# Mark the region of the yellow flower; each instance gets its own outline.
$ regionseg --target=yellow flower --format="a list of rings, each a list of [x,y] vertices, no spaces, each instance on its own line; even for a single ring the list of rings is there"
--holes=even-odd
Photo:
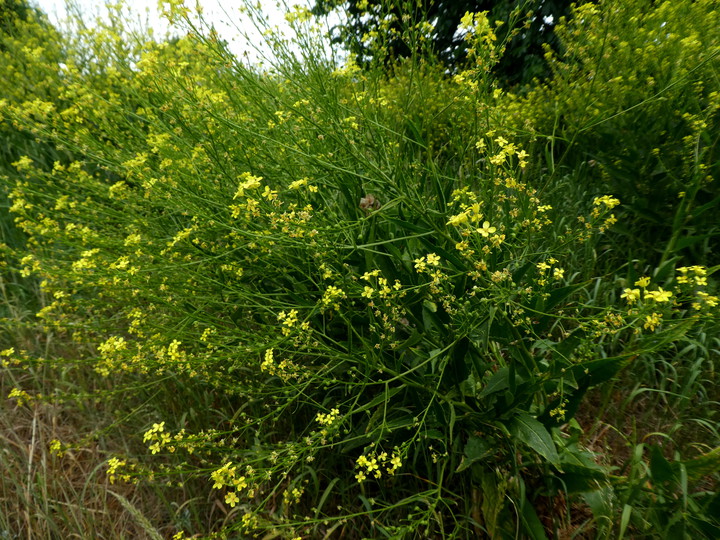
[[[439,266],[438,265],[440,261],[440,257],[437,255],[433,253],[427,255],[426,259],[428,264],[435,266]]]
[[[664,291],[661,287],[656,291],[645,291],[645,299],[651,299],[657,302],[668,302],[672,296],[672,292],[668,291]]]
[[[611,209],[620,204],[619,200],[608,195],[600,197],[596,197],[593,201],[593,205],[597,206],[601,204],[605,205],[607,209]]]
[[[468,220],[468,214],[466,213],[462,213],[457,215],[451,216],[447,223],[448,225],[457,226],[458,226],[467,222]]]
[[[621,298],[625,298],[628,304],[632,304],[637,301],[640,297],[640,289],[635,289],[625,288],[623,294],[621,294]]]
[[[645,276],[635,281],[635,286],[641,287],[643,288],[647,287],[650,282],[650,278],[646,276]]]
[[[302,178],[302,179],[294,181],[289,184],[289,189],[294,190],[298,189],[302,186],[308,184],[308,179],[306,178]]]
[[[501,152],[496,155],[490,157],[490,162],[494,165],[498,166],[503,164],[506,158],[505,152]]]
[[[225,502],[234,508],[239,501],[239,498],[235,492],[229,492],[225,497]]]
[[[662,320],[662,315],[657,313],[653,313],[650,315],[646,316],[646,320],[644,324],[644,328],[649,330],[654,331],[656,327],[660,325]]]
[[[277,191],[270,189],[270,187],[266,185],[263,193],[262,196],[269,200],[274,200],[277,196]]]
[[[709,307],[716,307],[718,304],[718,297],[713,295],[709,295],[709,294],[703,291],[698,291],[697,293],[698,297],[702,299],[705,305]]]
[[[248,173],[244,173],[239,177],[245,180],[245,181],[241,183],[233,199],[244,196],[244,191],[254,189],[260,186],[261,184],[262,177],[256,177]]]
[[[477,231],[478,233],[487,238],[490,234],[495,233],[497,229],[494,227],[490,226],[490,223],[486,220],[483,224],[482,228],[478,228]]]

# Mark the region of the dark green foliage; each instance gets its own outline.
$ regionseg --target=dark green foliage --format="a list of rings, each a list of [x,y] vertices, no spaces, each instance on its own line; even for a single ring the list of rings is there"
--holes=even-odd
[[[333,40],[347,47],[361,65],[372,59],[373,53],[362,38],[366,33],[380,29],[380,21],[388,13],[394,16],[390,29],[400,32],[404,26],[411,26],[425,20],[433,22],[435,27],[432,39],[432,51],[450,70],[466,59],[467,46],[457,29],[461,19],[466,12],[489,11],[490,20],[508,21],[514,11],[530,15],[526,25],[509,41],[506,51],[494,71],[500,82],[507,86],[531,82],[535,78],[543,78],[550,72],[543,58],[545,44],[556,49],[557,41],[553,31],[554,25],[560,17],[567,14],[571,2],[567,0],[423,0],[416,2],[366,2],[355,0],[344,2],[336,0],[315,0],[314,14],[326,14],[343,7],[347,14],[347,22],[334,28]],[[390,40],[391,59],[407,57],[416,52],[408,43],[399,38]],[[513,29],[505,24],[497,34],[500,39],[507,38]],[[517,26],[522,26],[525,21],[521,16]]]

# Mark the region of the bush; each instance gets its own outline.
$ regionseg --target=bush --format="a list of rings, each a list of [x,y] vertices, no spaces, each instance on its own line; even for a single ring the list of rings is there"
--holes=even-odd
[[[5,105],[4,113],[36,136],[50,138],[84,159],[58,160],[50,171],[24,156],[14,164],[23,177],[12,188],[12,212],[30,240],[19,271],[38,276],[51,302],[37,313],[43,325],[78,350],[73,361],[142,395],[161,388],[165,401],[154,401],[143,436],[149,456],[117,455],[106,464],[110,482],[205,482],[209,500],[225,512],[210,528],[232,535],[391,537],[510,537],[518,532],[542,539],[546,529],[573,526],[564,500],[596,501],[611,492],[610,473],[582,443],[582,429],[574,417],[588,390],[610,379],[641,355],[660,354],[678,340],[711,329],[717,300],[707,278],[715,270],[695,265],[651,277],[629,273],[619,282],[595,271],[587,254],[612,233],[619,200],[607,194],[579,202],[576,215],[561,215],[528,184],[528,155],[488,105],[500,99],[480,62],[498,58],[487,19],[479,14],[465,19],[478,63],[450,81],[425,61],[411,60],[391,74],[338,67],[318,49],[306,45],[301,63],[288,49],[278,48],[278,64],[268,72],[240,65],[217,40],[195,33],[169,43],[123,41],[101,34],[94,36],[92,64],[69,50],[57,99]],[[687,457],[678,467],[697,465],[698,479],[717,468],[717,451]],[[597,530],[616,509],[589,503],[597,521],[587,526]],[[400,87],[428,89],[415,100],[391,100]],[[308,35],[312,33],[301,10],[290,19]],[[197,398],[184,408],[167,388]],[[183,523],[178,514],[176,527],[191,534],[208,532]],[[8,349],[6,362],[23,362],[21,354]],[[463,120],[461,131],[452,128],[453,118]]]
[[[717,59],[720,54],[720,22],[714,1],[652,2],[648,0],[578,4],[567,19],[561,19],[555,31],[562,45],[560,54],[546,53],[554,76],[515,101],[502,104],[514,118],[518,129],[530,131],[553,157],[545,163],[556,179],[571,172],[590,193],[613,192],[623,201],[627,217],[621,231],[628,236],[619,258],[626,261],[632,256],[661,264],[675,256],[717,265],[718,225],[714,209],[720,199],[716,180],[720,174],[720,156],[718,152],[720,92],[717,81]]]

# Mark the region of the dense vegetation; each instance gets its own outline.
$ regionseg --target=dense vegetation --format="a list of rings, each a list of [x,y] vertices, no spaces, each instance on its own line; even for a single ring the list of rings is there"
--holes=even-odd
[[[356,63],[363,65],[378,59],[378,41],[387,52],[379,57],[391,63],[414,54],[430,54],[450,70],[454,70],[467,59],[468,41],[458,28],[465,13],[487,12],[488,19],[502,21],[503,25],[495,29],[498,37],[505,42],[501,56],[493,68],[494,78],[504,86],[529,83],[536,79],[544,79],[550,72],[544,57],[546,47],[557,48],[558,41],[553,31],[556,21],[567,14],[572,3],[568,0],[410,0],[389,3],[376,0],[314,0],[313,13],[319,15],[343,13],[330,32],[331,41],[342,45],[353,55]],[[430,22],[415,39],[408,39],[404,28],[411,25],[423,26],[426,21]]]
[[[579,5],[556,23],[560,53],[547,49],[548,78],[509,88],[495,71],[510,36],[486,12],[468,13],[459,20],[468,58],[453,69],[418,44],[433,37],[431,22],[388,18],[392,33],[367,41],[369,62],[340,61],[310,11],[296,7],[286,15],[295,38],[265,32],[274,62],[258,68],[235,58],[211,30],[203,31],[180,0],[163,2],[165,15],[185,33],[162,43],[126,27],[118,7],[105,23],[60,34],[32,9],[7,16],[0,46],[0,134],[8,143],[2,166],[0,384],[0,533],[3,537],[182,538],[716,538],[720,536],[718,397],[718,194],[720,122],[720,13],[714,0],[626,0]],[[387,44],[389,39],[409,44],[402,59]]]

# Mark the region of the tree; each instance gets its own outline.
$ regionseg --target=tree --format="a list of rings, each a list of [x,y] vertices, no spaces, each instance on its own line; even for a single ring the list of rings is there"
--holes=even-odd
[[[391,58],[407,57],[412,53],[411,46],[400,38],[402,26],[418,24],[424,20],[433,23],[434,27],[431,37],[433,53],[451,69],[458,65],[466,57],[466,48],[462,35],[457,33],[458,24],[466,12],[490,11],[490,19],[507,21],[513,12],[530,15],[527,19],[523,16],[519,17],[514,28],[506,24],[501,27],[497,37],[502,39],[511,35],[512,30],[516,31],[508,43],[505,53],[495,70],[496,75],[504,85],[508,86],[530,82],[535,77],[541,78],[549,72],[544,59],[544,43],[556,48],[557,44],[553,31],[554,23],[569,10],[571,0],[393,0],[389,1],[349,0],[315,0],[313,11],[315,15],[325,15],[343,9],[347,16],[346,22],[333,28],[333,42],[344,45],[356,59],[359,64],[367,63],[374,55],[365,38],[373,32],[384,32]]]

